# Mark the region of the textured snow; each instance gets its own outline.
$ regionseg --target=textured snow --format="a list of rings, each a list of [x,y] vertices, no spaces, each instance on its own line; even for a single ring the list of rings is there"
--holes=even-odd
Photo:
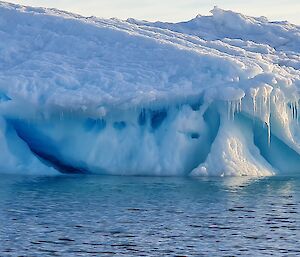
[[[286,22],[270,22],[264,17],[251,17],[214,7],[211,16],[198,16],[190,21],[177,23],[150,22],[134,20],[102,19],[94,17],[84,17],[55,9],[35,8],[0,2],[0,126],[1,148],[0,171],[25,173],[88,172],[131,175],[249,175],[260,176],[300,171],[300,132],[298,122],[298,113],[300,78],[300,27]]]

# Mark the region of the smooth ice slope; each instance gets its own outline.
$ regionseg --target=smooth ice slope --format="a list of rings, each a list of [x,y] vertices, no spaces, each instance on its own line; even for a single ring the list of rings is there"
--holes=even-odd
[[[72,173],[99,173],[133,175],[249,175],[260,176],[300,171],[300,131],[298,123],[300,76],[300,27],[286,22],[269,22],[265,17],[255,18],[216,8],[212,11],[212,16],[198,16],[193,20],[176,24],[128,20],[89,18],[52,9],[26,7],[0,2],[0,172],[36,173],[40,174],[61,172]]]

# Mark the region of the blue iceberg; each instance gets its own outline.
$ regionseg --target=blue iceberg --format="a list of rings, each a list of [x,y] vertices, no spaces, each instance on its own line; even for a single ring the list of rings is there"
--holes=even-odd
[[[91,173],[121,175],[196,176],[268,176],[280,173],[297,173],[300,166],[300,131],[298,121],[300,77],[300,27],[286,22],[271,22],[263,17],[251,17],[214,7],[211,16],[198,16],[193,20],[179,23],[149,22],[130,19],[126,21],[115,19],[88,18],[54,9],[28,7],[0,2],[0,150],[0,172],[27,174]]]

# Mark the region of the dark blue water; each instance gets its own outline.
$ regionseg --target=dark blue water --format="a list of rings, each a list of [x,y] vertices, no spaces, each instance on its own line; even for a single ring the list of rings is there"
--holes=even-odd
[[[0,176],[0,256],[159,256],[261,256],[265,255],[284,256],[300,256],[300,177],[275,177],[258,179],[236,178],[208,178],[204,179],[180,178],[124,177],[89,176],[33,177]]]

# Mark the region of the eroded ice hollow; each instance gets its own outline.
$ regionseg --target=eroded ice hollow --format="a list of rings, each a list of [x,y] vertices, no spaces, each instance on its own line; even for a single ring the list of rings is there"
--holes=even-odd
[[[89,173],[124,175],[168,175],[262,176],[300,172],[300,132],[298,123],[300,74],[300,27],[286,22],[270,22],[264,17],[255,18],[232,12],[214,8],[211,16],[198,16],[190,21],[178,23],[153,23],[131,19],[127,21],[80,16],[52,9],[26,7],[0,1],[0,172],[28,174]]]

